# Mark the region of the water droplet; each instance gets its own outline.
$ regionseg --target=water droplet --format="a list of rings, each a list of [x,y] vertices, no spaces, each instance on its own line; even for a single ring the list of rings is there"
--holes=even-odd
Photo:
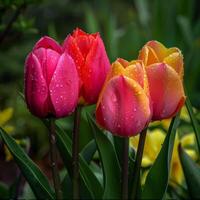
[[[119,128],[122,126],[119,124],[116,126]]]
[[[135,112],[138,110],[135,108],[132,110]]]

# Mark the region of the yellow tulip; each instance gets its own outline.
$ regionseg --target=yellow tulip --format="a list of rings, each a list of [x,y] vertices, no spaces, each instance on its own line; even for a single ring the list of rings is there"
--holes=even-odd
[[[181,143],[186,152],[191,156],[194,160],[197,159],[197,154],[194,149],[189,149],[189,146],[194,146],[195,142],[195,136],[192,132],[188,134],[183,136],[184,137],[179,138],[178,134],[177,134],[175,139],[172,157],[171,164],[170,179],[170,183],[176,183],[181,184],[183,180],[183,173],[178,153],[178,144]],[[164,141],[166,135],[164,131],[160,129],[154,129],[154,130],[147,133],[144,150],[142,161],[142,167],[150,167],[154,162],[161,148]],[[139,136],[134,136],[136,137],[131,137],[130,142],[131,147],[132,147],[137,150],[137,146],[139,141]],[[144,184],[147,174],[148,173],[145,173],[142,178],[142,183]]]

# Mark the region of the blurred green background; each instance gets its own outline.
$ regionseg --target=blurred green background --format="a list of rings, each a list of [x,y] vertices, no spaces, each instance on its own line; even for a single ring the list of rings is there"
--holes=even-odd
[[[93,0],[55,0],[1,0],[0,3],[0,110],[10,107],[14,108],[13,116],[9,123],[14,126],[15,130],[13,133],[16,138],[20,137],[29,136],[31,143],[31,153],[36,160],[44,156],[48,149],[48,141],[45,127],[41,123],[38,119],[31,115],[27,109],[23,99],[19,93],[23,93],[23,80],[24,62],[27,55],[31,50],[37,40],[44,35],[49,35],[61,43],[70,32],[71,33],[77,26],[88,32],[99,32],[103,38],[111,63],[118,57],[122,57],[129,60],[136,59],[139,51],[146,42],[153,39],[161,42],[168,47],[175,46],[181,49],[184,55],[185,67],[185,86],[192,101],[193,106],[200,109],[200,86],[199,82],[200,68],[200,1],[196,0]]]

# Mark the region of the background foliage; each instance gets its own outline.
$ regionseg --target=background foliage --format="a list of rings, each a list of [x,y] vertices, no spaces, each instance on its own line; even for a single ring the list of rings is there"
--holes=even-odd
[[[14,111],[13,116],[9,122],[15,129],[10,133],[16,138],[29,138],[30,144],[26,142],[25,148],[29,149],[29,154],[48,176],[50,168],[47,157],[48,149],[48,141],[45,127],[41,122],[29,113],[20,94],[23,90],[23,74],[25,57],[39,38],[44,35],[48,35],[56,39],[62,43],[67,34],[71,32],[74,28],[79,27],[89,32],[94,32],[99,31],[105,43],[106,49],[111,62],[112,62],[118,57],[122,57],[129,60],[136,58],[139,50],[148,40],[155,39],[166,45],[167,47],[176,46],[182,50],[184,56],[185,66],[185,85],[193,105],[196,109],[197,120],[200,120],[200,115],[198,111],[200,108],[200,86],[199,82],[200,68],[200,1],[196,0],[128,0],[124,1],[116,0],[75,0],[77,1],[69,0],[0,0],[0,111],[8,107],[12,107]],[[13,161],[5,162],[5,152],[2,144],[0,151],[0,170],[5,169],[4,175],[0,173],[0,180],[7,185],[11,186],[14,182],[13,175],[17,173]],[[82,132],[81,147],[82,150],[91,138],[91,127],[85,123],[86,119],[85,113],[83,112],[81,128]],[[73,116],[67,120],[59,120],[59,123],[67,130],[71,131]],[[185,124],[186,130],[191,130],[190,124]],[[93,109],[93,106],[86,109]]]

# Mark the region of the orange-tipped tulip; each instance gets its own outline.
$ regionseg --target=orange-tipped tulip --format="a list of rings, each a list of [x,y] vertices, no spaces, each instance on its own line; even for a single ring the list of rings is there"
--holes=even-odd
[[[129,62],[125,60],[121,59],[117,59],[112,65],[112,67],[108,75],[103,88],[100,95],[97,103],[96,114],[96,120],[100,125],[114,134],[124,137],[129,137],[135,135],[143,130],[149,122],[151,118],[151,112],[149,96],[148,88],[148,84],[145,69],[143,63],[139,61],[135,61]]]
[[[168,49],[160,43],[156,41],[150,41],[144,46],[140,52],[138,59],[142,60],[146,68],[149,83],[149,87],[152,104],[153,112],[152,120],[160,120],[172,117],[177,113],[184,104],[185,100],[185,97],[182,80],[183,80],[183,57],[180,50],[177,48],[170,48]]]

